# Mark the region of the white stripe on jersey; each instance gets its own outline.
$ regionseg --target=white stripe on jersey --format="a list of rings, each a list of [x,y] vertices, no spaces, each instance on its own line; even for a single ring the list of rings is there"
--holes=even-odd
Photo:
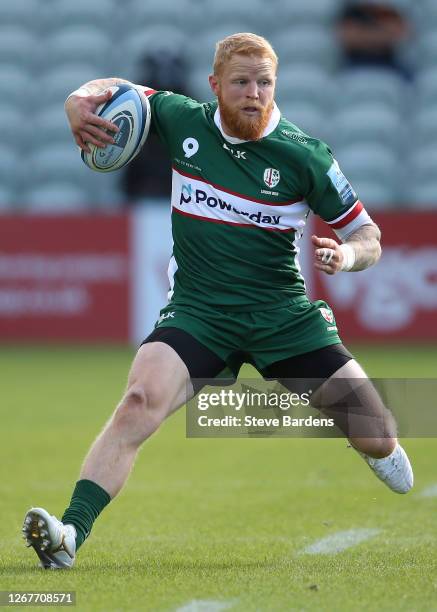
[[[169,261],[168,267],[167,274],[169,281],[169,291],[167,295],[169,302],[173,296],[174,290],[174,276],[178,269],[178,265],[174,256],[175,255],[172,255]]]
[[[372,220],[364,208],[361,201],[357,200],[348,210],[333,220],[327,222],[332,228],[338,237],[344,242],[347,238],[347,237],[363,225],[368,224],[373,224]]]
[[[373,222],[371,218],[364,208],[353,220],[343,227],[333,230],[340,240],[344,241],[354,232],[364,225],[373,224]]]
[[[278,204],[258,202],[230,192],[191,176],[185,176],[173,168],[172,191],[172,208],[181,214],[212,222],[257,227],[270,230],[285,231],[302,230],[305,225],[309,206],[304,200],[296,202]]]

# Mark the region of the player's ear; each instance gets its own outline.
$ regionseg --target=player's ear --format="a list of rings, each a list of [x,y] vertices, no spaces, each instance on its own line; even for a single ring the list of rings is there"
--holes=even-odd
[[[208,76],[210,86],[214,94],[217,95],[219,87],[218,78],[216,75],[213,74]]]

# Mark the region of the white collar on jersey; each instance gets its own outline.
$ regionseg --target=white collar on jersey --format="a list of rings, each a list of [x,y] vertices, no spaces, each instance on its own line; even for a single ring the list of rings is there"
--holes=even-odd
[[[279,124],[280,118],[280,112],[275,102],[269,122],[263,133],[263,138],[267,136],[273,132]],[[224,131],[222,126],[220,113],[218,107],[214,115],[214,121],[216,125],[225,139],[232,144],[240,144],[248,141],[227,135]]]

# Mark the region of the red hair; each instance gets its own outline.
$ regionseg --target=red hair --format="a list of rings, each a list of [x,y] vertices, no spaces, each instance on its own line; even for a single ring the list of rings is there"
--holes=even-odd
[[[234,54],[253,55],[270,58],[274,64],[275,72],[278,64],[278,58],[271,44],[264,38],[252,33],[237,33],[217,42],[213,66],[214,75],[219,75],[222,71],[224,66]]]

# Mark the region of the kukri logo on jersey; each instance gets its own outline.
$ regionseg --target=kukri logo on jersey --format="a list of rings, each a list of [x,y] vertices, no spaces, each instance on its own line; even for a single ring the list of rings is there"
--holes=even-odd
[[[194,189],[191,183],[182,185],[179,204],[181,207],[185,204],[195,203],[197,205],[201,205],[226,212],[232,212],[244,217],[257,224],[274,225],[280,225],[281,215],[267,215],[260,211],[250,213],[240,209],[220,198],[210,194],[201,189]]]
[[[229,147],[226,143],[223,143],[223,148],[236,158],[246,160],[246,152]]]

